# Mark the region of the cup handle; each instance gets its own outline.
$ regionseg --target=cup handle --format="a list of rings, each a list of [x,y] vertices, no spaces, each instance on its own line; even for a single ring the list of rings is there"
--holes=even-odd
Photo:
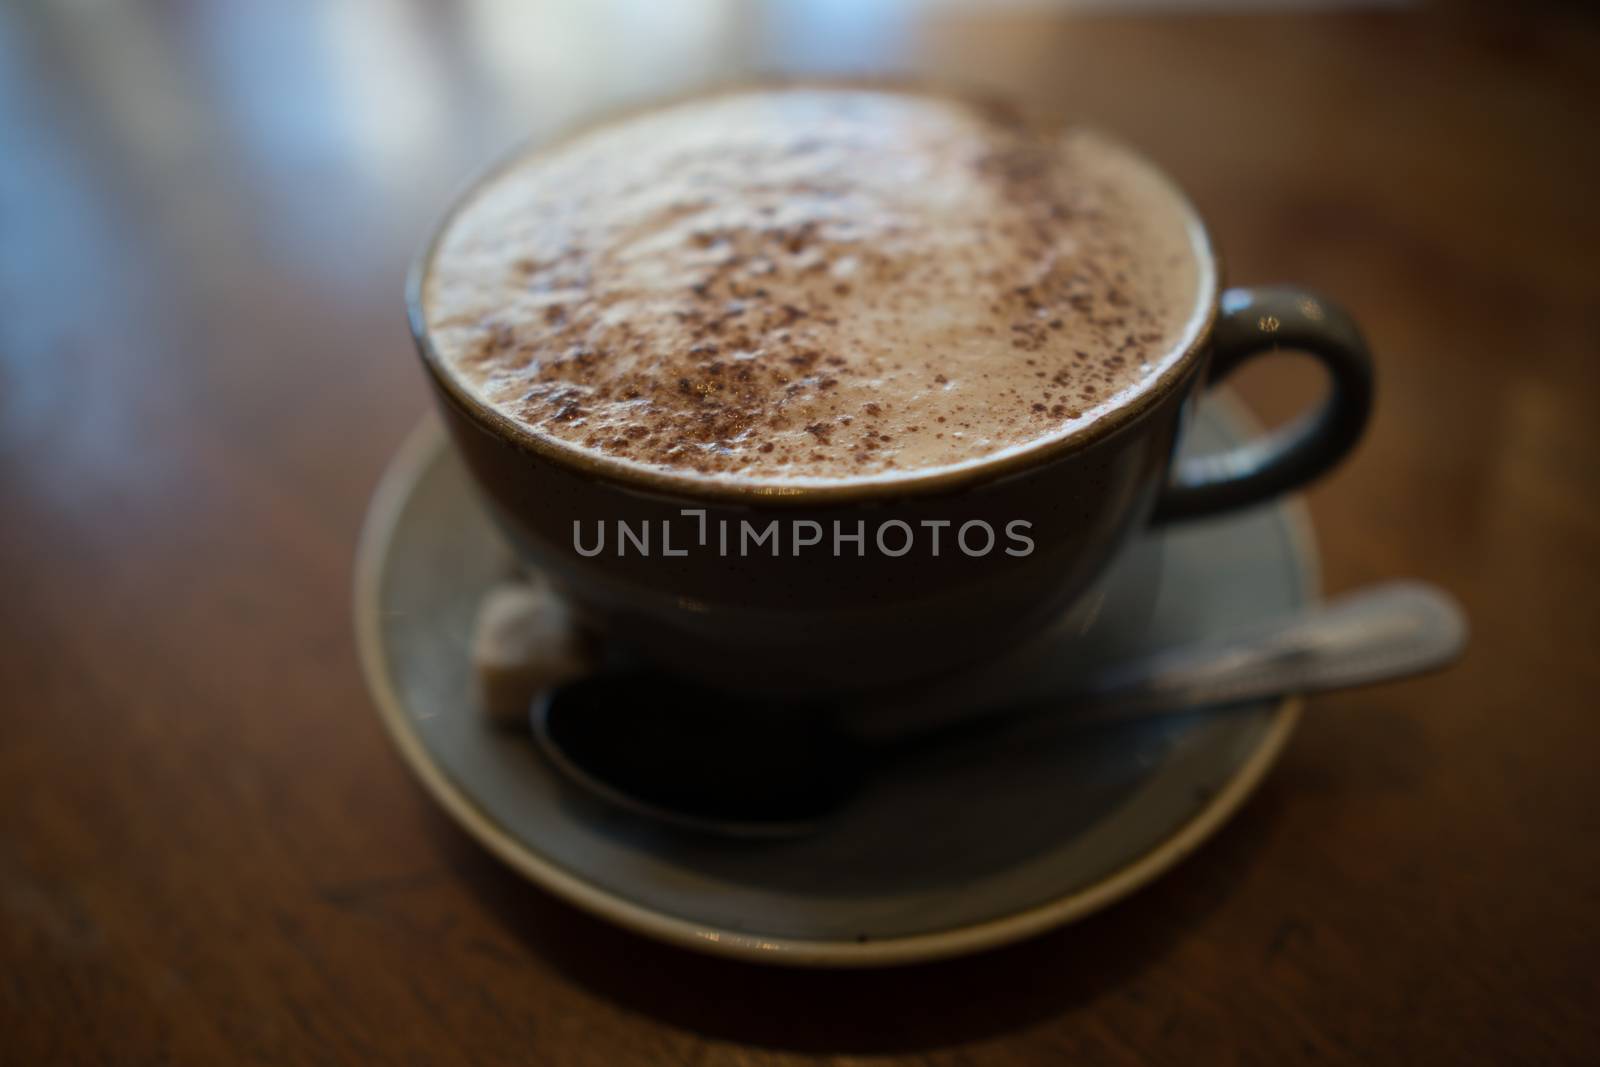
[[[1373,405],[1374,375],[1370,353],[1356,326],[1342,310],[1313,294],[1291,287],[1232,289],[1222,293],[1207,386],[1218,383],[1249,359],[1284,348],[1306,352],[1322,363],[1329,375],[1330,389],[1320,406],[1268,435],[1217,454],[1198,457],[1178,463],[1171,483],[1157,500],[1152,522],[1161,523],[1204,517],[1256,504],[1303,486],[1329,470],[1353,449],[1367,422]]]

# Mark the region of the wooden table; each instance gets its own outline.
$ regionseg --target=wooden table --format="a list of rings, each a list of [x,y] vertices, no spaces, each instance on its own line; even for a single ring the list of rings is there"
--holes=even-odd
[[[1570,14],[1500,22],[1446,12],[1147,18],[942,12],[912,26],[847,6],[637,8],[610,24],[592,6],[507,12],[414,5],[7,5],[0,27],[0,701],[0,1060],[9,1063],[780,1063],[819,1057],[935,1063],[1600,1063],[1600,771],[1599,660],[1600,148],[1600,24]],[[496,148],[603,102],[699,78],[825,64],[929,70],[1014,92],[1121,131],[1178,175],[1208,214],[1235,281],[1304,281],[1355,309],[1381,358],[1381,411],[1357,457],[1311,495],[1330,591],[1409,574],[1449,586],[1473,615],[1473,652],[1443,676],[1318,700],[1271,780],[1215,842],[1154,886],[1084,924],[978,959],[888,973],[788,973],[699,958],[621,933],[559,904],[494,863],[438,813],[387,745],[358,674],[348,614],[352,548],[368,495],[387,458],[427,405],[399,304],[406,259],[452,186]],[[1253,372],[1245,392],[1268,417],[1288,414],[1316,384],[1293,365]]]

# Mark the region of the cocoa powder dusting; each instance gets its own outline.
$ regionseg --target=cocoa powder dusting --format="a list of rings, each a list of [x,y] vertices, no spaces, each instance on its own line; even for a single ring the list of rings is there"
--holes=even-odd
[[[1135,158],[1092,135],[1041,132],[982,106],[936,97],[861,90],[791,89],[708,98],[606,127],[523,161],[489,182],[454,218],[428,273],[424,308],[435,350],[477,395],[535,430],[635,464],[713,476],[822,479],[953,464],[1069,428],[1148,380],[1175,348],[1193,310],[1199,283],[1184,210]],[[959,412],[963,433],[934,430]]]

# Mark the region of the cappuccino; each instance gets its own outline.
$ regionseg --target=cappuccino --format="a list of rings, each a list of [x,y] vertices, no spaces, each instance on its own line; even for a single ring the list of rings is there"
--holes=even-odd
[[[476,189],[449,220],[427,266],[421,295],[425,328],[444,371],[472,396],[538,434],[611,463],[741,483],[815,484],[920,473],[955,467],[1075,433],[1141,395],[1203,330],[1209,283],[1199,227],[1184,200],[1153,169],[1119,145],[1084,130],[1041,130],[993,108],[949,97],[873,89],[805,87],[731,93],[679,104],[602,126],[516,159]]]

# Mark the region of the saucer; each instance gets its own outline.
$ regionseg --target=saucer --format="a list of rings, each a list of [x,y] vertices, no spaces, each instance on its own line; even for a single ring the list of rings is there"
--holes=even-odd
[[[995,735],[983,748],[936,752],[887,767],[822,829],[797,841],[725,841],[665,827],[608,806],[564,780],[541,756],[529,735],[491,728],[474,706],[468,642],[482,593],[518,570],[437,421],[430,417],[402,446],[374,496],[358,550],[354,617],[363,667],[382,719],[406,762],[436,801],[479,843],[535,883],[579,908],[653,938],[718,955],[792,966],[866,967],[932,960],[1000,946],[1091,914],[1152,880],[1201,844],[1229,818],[1273,763],[1298,719],[1299,701],[1269,702],[1225,716],[1178,716],[1091,730],[1046,720]],[[1122,634],[1122,652],[1176,642],[1292,610],[1316,597],[1316,555],[1305,510],[1294,501],[1150,535],[1161,564],[1154,618]],[[1195,411],[1185,442],[1197,454],[1220,449],[1253,432],[1247,416],[1221,392],[1213,392]],[[1119,567],[1149,566],[1150,551],[1130,551]]]

